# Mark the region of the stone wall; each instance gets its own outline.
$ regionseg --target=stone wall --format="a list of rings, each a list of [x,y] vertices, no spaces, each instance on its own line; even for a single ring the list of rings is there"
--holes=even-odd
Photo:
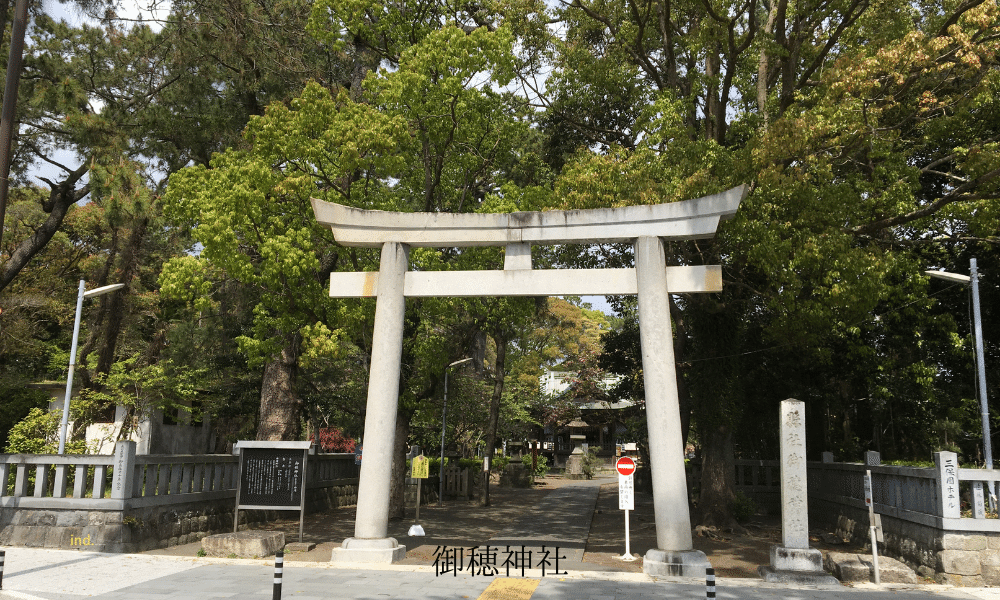
[[[26,509],[5,510],[0,525],[0,545],[73,549],[103,552],[136,552],[194,542],[208,535],[232,530],[235,500],[226,499],[194,502],[175,505],[119,510]],[[242,511],[241,525],[275,518],[273,511]]]
[[[209,535],[232,531],[236,494],[227,498],[118,510],[61,509],[5,509],[0,512],[0,545],[72,549],[105,552],[137,552],[195,542]],[[356,505],[357,499],[357,483],[335,486],[311,488],[307,490],[307,513]],[[281,511],[240,510],[240,529],[296,513]]]
[[[1000,586],[1000,532],[974,532],[948,531],[883,514],[881,518],[885,542],[882,552],[904,562],[923,576],[935,578],[938,582],[961,586]],[[868,510],[810,498],[810,515],[814,522],[836,530],[837,534],[857,545],[870,544]]]

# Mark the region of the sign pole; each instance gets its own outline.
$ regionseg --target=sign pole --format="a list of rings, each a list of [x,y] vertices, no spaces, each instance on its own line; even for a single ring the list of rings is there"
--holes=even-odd
[[[869,511],[870,533],[872,552],[874,575],[874,583],[880,586],[880,574],[878,557],[877,538],[877,526],[873,500],[871,470],[867,470],[864,482],[866,503]]]
[[[417,479],[417,491],[416,504],[415,523],[408,529],[408,536],[424,536],[425,532],[419,522],[419,510],[421,501],[422,485],[422,479],[429,477],[429,461],[422,453],[412,459],[411,468],[411,478]]]
[[[629,510],[625,508],[625,555],[622,560],[634,560],[631,553],[630,548],[630,535],[629,514]]]
[[[634,474],[636,466],[634,460],[628,457],[620,457],[616,463],[616,469],[619,475],[619,508],[624,510],[625,516],[625,554],[619,558],[624,561],[633,561],[637,559],[632,554],[630,548],[630,536],[629,511],[634,509]]]
[[[299,543],[303,543],[304,517],[306,501],[306,492],[308,468],[308,462],[309,448],[303,450],[301,487],[300,496],[300,512],[299,535]]]
[[[421,498],[422,478],[417,480],[418,482],[417,494],[416,507],[415,524],[419,525],[419,511],[421,502]]]

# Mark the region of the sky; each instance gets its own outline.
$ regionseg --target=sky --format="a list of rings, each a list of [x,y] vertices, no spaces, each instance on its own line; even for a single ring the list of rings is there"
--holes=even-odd
[[[91,20],[73,3],[61,3],[56,0],[44,0],[44,11],[57,20],[61,19],[73,25],[81,25]],[[128,18],[138,18],[165,17],[169,8],[169,2],[162,2],[155,13],[146,10],[147,3],[136,0],[121,0],[121,5],[118,11],[120,16]],[[581,299],[590,304],[594,310],[598,310],[610,315],[615,314],[604,296],[586,296]],[[36,177],[40,176],[55,179],[60,175],[57,168],[41,162],[30,174]],[[75,162],[74,157],[75,153],[67,151],[64,160],[57,156],[56,160],[65,164],[71,164]]]

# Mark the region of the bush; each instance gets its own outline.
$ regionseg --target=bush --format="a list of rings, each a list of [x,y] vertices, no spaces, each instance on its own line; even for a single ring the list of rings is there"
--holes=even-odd
[[[340,429],[336,428],[320,428],[318,432],[318,436],[320,448],[325,452],[342,453],[351,453],[355,451],[356,444],[355,440],[344,435]]]
[[[490,465],[492,472],[497,473],[503,473],[510,461],[510,457],[503,455],[495,455],[492,459]]]
[[[587,479],[591,479],[604,464],[602,459],[598,458],[596,449],[590,448],[584,455],[582,463],[582,470]]]
[[[461,469],[470,469],[470,472],[481,472],[483,463],[482,459],[476,458],[462,458],[458,460],[458,464]]]
[[[757,507],[755,501],[741,491],[737,491],[730,505],[730,509],[731,513],[738,523],[747,523],[756,513]]]
[[[549,471],[549,467],[547,463],[547,457],[543,455],[538,455],[536,463],[536,467],[533,474],[536,478],[545,477]],[[522,461],[525,467],[530,473],[531,470],[532,458],[531,454],[522,455]]]
[[[40,408],[32,408],[26,417],[11,428],[7,440],[6,452],[13,454],[54,454],[58,451],[59,435],[61,423],[61,411],[46,411]],[[65,449],[67,454],[87,454],[86,442],[82,440],[68,441]],[[28,488],[33,490],[35,483],[35,469],[29,469],[28,478]],[[75,470],[70,472],[67,483],[72,488],[76,476]],[[54,481],[50,478],[48,491],[51,492]],[[49,474],[53,473],[52,467],[49,467]],[[4,489],[2,493],[7,494],[8,490]]]
[[[0,405],[0,448],[6,448],[8,440],[8,433],[14,426],[28,415],[32,408],[45,409],[48,405],[50,398],[48,394],[40,390],[21,387],[12,387],[8,388],[0,388],[0,397],[3,401]]]
[[[457,465],[461,469],[470,469],[470,474],[482,471],[482,460],[477,458],[453,458],[445,457],[445,467],[452,467]],[[429,477],[437,477],[440,475],[440,456],[426,456],[429,460]],[[411,461],[407,460],[407,472],[409,475]]]
[[[58,451],[59,437],[61,422],[61,411],[46,411],[37,407],[31,409],[26,417],[12,427],[7,438],[6,452],[13,454],[54,454]],[[67,441],[66,446],[66,454],[85,454],[87,450],[85,440]]]

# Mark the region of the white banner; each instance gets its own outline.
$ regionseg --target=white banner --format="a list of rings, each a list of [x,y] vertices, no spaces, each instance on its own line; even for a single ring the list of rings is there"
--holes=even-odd
[[[623,475],[619,474],[619,509],[624,510],[634,510],[634,475]]]

